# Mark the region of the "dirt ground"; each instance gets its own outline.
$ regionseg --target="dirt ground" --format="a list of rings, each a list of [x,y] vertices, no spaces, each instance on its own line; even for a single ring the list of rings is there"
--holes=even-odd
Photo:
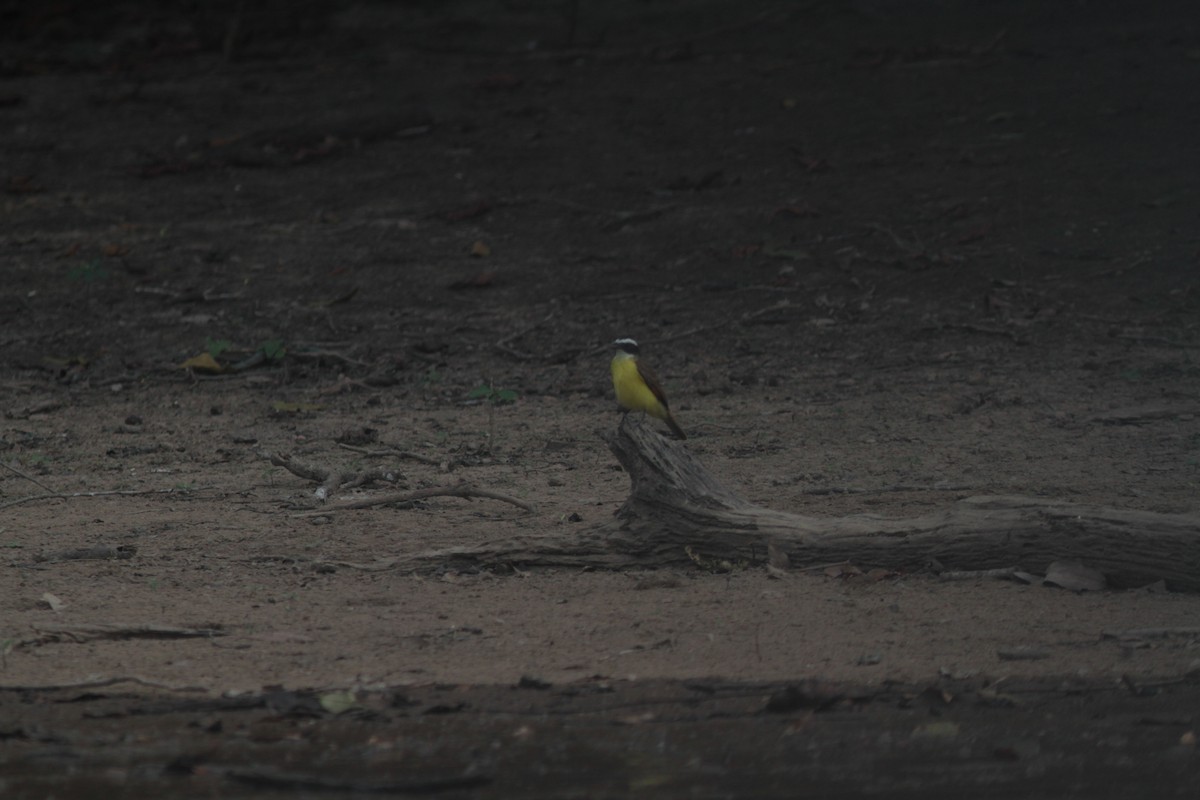
[[[737,2],[263,3],[0,6],[0,264],[0,644],[0,792],[4,797],[331,796],[361,792],[540,797],[936,796],[1193,796],[1200,774],[1200,597],[1163,587],[1079,593],[998,580],[944,581],[929,573],[869,575],[870,563],[770,576],[760,564],[728,571],[462,570],[451,561],[417,572],[387,568],[400,555],[605,525],[629,491],[628,479],[599,435],[617,422],[606,365],[614,336],[634,336],[663,379],[692,453],[752,502],[805,514],[915,516],[977,494],[1027,495],[1162,512],[1196,512],[1200,473],[1199,23],[1189,3]],[[528,503],[447,497],[313,515],[328,504],[462,482]],[[316,498],[317,483],[269,463],[277,453],[333,470],[390,477]]]

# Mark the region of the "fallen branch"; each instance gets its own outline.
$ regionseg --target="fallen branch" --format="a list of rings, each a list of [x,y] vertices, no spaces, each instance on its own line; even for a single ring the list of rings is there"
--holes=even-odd
[[[536,513],[536,507],[517,498],[497,492],[472,487],[464,484],[451,487],[433,487],[400,493],[387,494],[344,503],[314,511],[298,513],[292,516],[301,517],[319,516],[330,512],[368,508],[383,505],[406,503],[429,498],[443,496],[466,498],[480,498],[493,499],[511,504],[530,512]]]
[[[767,541],[774,540],[786,551],[793,566],[844,558],[863,567],[868,565],[906,571],[925,569],[937,563],[939,571],[1003,569],[1016,564],[1030,573],[1044,573],[1055,562],[1075,559],[1103,572],[1113,587],[1136,587],[1162,579],[1172,588],[1200,591],[1200,516],[1193,514],[1163,514],[1018,497],[970,497],[944,510],[909,519],[891,519],[870,515],[824,518],[780,512],[749,503],[715,480],[683,445],[664,438],[635,418],[627,418],[616,434],[608,436],[610,446],[631,477],[632,494],[617,513],[621,527],[606,536],[610,545],[638,555],[639,564],[686,564],[684,548],[690,545],[705,556],[740,563],[762,562]]]

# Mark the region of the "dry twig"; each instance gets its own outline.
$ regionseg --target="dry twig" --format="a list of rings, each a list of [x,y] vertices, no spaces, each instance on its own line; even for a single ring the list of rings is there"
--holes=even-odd
[[[432,497],[446,496],[470,499],[475,497],[491,499],[509,503],[532,513],[536,513],[536,507],[517,498],[493,491],[475,488],[465,484],[446,487],[431,487],[408,492],[387,494],[340,504],[315,511],[299,513],[293,516],[302,517],[318,516],[336,511],[368,508],[377,506],[411,502]]]
[[[33,483],[48,492],[54,493],[54,490],[23,471],[7,463],[0,462],[0,466],[3,466],[15,474]]]
[[[425,456],[415,452],[391,448],[373,449],[338,442],[339,447],[361,454],[374,457],[391,456],[420,462],[429,465],[438,467],[444,471],[449,471],[449,462]]]

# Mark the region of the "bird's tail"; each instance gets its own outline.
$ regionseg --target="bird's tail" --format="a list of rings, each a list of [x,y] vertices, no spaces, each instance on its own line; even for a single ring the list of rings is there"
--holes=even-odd
[[[664,420],[673,433],[678,439],[683,440],[687,439],[687,436],[674,419],[669,410]]]

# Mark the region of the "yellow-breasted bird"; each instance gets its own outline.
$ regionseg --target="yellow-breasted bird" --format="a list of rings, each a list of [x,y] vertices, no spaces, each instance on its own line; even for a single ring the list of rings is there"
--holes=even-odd
[[[639,349],[637,342],[630,338],[619,338],[612,343],[618,349],[611,362],[612,379],[618,405],[624,411],[642,411],[665,422],[678,439],[687,439],[686,435],[676,422],[670,411],[667,398],[655,373],[638,359]]]

